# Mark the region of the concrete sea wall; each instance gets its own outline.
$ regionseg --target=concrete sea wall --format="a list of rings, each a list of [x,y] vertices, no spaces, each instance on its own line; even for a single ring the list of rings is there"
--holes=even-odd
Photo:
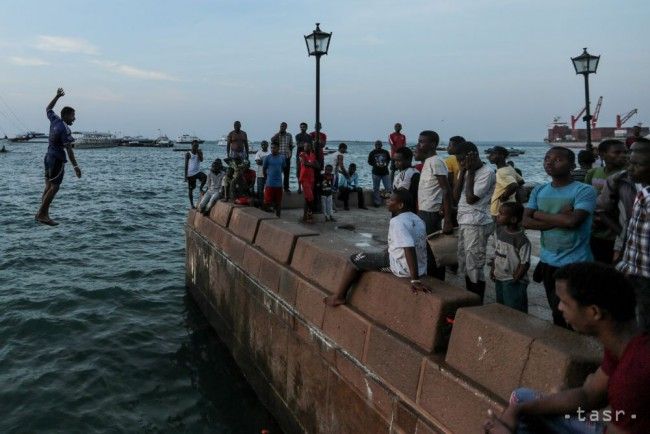
[[[431,294],[412,293],[407,280],[377,272],[364,273],[354,289],[347,305],[330,309],[321,300],[338,286],[349,255],[359,249],[293,222],[282,220],[260,210],[219,202],[208,217],[189,211],[186,226],[186,285],[231,352],[253,388],[287,433],[479,433],[487,409],[502,411],[512,389],[522,386],[548,391],[580,384],[598,366],[602,349],[592,340],[500,305],[478,306],[479,298],[463,289],[432,279],[427,281],[434,290]]]

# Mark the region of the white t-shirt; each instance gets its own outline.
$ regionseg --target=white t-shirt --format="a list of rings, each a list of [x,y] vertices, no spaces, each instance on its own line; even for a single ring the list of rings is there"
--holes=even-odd
[[[414,168],[410,167],[405,170],[400,171],[396,173],[394,178],[393,185],[393,190],[398,190],[396,189],[403,188],[409,190],[411,185],[411,181],[414,174],[419,172]]]
[[[337,160],[339,156],[343,156],[343,163],[345,166],[345,153],[340,153],[342,152],[337,151],[328,156],[325,160],[325,165],[329,164],[333,166],[333,171],[335,174],[338,172],[336,166]],[[322,171],[324,171],[324,168],[322,168]]]
[[[254,159],[255,161],[260,160],[262,164],[265,157],[270,154],[270,151],[264,151],[261,149],[256,152]],[[259,179],[264,177],[263,170],[263,166],[261,165],[257,165],[255,162],[256,166],[256,175]]]
[[[411,277],[405,255],[404,250],[405,247],[415,247],[418,270],[418,276],[426,275],[427,269],[427,251],[426,230],[424,222],[416,215],[411,212],[404,212],[390,219],[388,235],[388,249],[390,264],[390,268],[393,274],[399,277]]]
[[[189,153],[190,157],[188,162],[187,171],[187,176],[193,176],[200,172],[200,162],[198,153],[196,154]]]
[[[440,210],[443,199],[443,194],[436,176],[448,176],[448,170],[443,160],[436,155],[433,155],[425,160],[421,173],[418,189],[418,209],[422,211],[432,212],[436,212]]]
[[[484,163],[475,173],[473,194],[480,198],[478,202],[470,205],[466,202],[465,184],[459,200],[457,219],[459,224],[476,225],[484,225],[494,223],[490,211],[491,198],[495,188],[496,176],[494,171]],[[467,173],[464,182],[467,183]]]

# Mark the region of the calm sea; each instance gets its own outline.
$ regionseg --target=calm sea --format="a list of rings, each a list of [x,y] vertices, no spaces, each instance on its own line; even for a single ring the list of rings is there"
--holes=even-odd
[[[222,343],[208,325],[184,288],[184,224],[188,203],[183,173],[183,152],[152,148],[119,148],[76,151],[84,176],[77,180],[69,169],[50,215],[62,224],[53,228],[35,224],[34,218],[43,188],[42,161],[47,144],[14,144],[2,142],[11,151],[0,155],[0,416],[1,433],[50,432],[129,432],[258,433],[264,428],[275,434],[280,431],[270,414],[262,407]],[[545,178],[540,163],[547,147],[542,143],[504,144],[524,148],[527,154],[513,159],[529,181],[542,182]],[[358,162],[363,183],[370,181],[365,159],[373,144],[366,142],[350,142],[350,161]],[[211,142],[202,145],[206,157],[205,170],[213,158],[223,157],[224,149]]]

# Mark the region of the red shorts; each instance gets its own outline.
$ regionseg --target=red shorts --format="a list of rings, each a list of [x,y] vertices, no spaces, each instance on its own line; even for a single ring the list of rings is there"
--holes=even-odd
[[[302,182],[301,183],[305,200],[308,202],[310,202],[314,200],[314,181],[312,180],[306,180]]]
[[[269,204],[277,204],[282,202],[283,188],[281,187],[264,187],[264,204],[268,205]]]

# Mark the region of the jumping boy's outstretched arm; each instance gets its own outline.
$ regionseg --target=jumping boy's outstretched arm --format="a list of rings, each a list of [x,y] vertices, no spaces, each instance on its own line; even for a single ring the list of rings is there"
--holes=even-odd
[[[53,109],[57,102],[59,98],[63,97],[65,94],[63,88],[59,88],[58,87],[56,96],[53,98],[46,108],[46,112]]]

